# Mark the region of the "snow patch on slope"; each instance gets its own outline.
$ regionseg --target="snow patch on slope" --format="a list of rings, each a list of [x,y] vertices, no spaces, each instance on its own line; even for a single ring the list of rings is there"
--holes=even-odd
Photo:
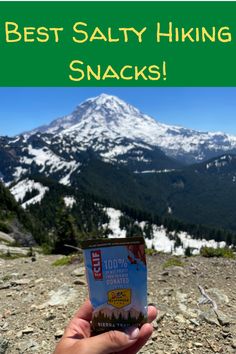
[[[33,148],[30,143],[28,147],[23,150],[28,154],[20,158],[22,159],[19,161],[30,168],[33,162],[40,167],[39,173],[45,173],[46,177],[54,173],[59,172],[64,175],[59,182],[65,185],[70,185],[70,179],[71,175],[81,164],[73,159],[69,161],[57,155],[47,147],[39,148]],[[13,175],[17,181],[24,174],[28,171],[26,167],[22,168],[23,167],[16,167]]]
[[[185,232],[182,231],[178,233],[178,235],[183,245],[184,250],[185,249],[189,246],[192,250],[193,248],[193,254],[198,254],[201,248],[202,247],[206,246],[207,247],[217,248],[219,247],[221,248],[226,246],[226,244],[224,241],[220,242],[216,242],[215,240],[196,239],[190,238],[192,237]],[[178,255],[178,248],[176,251]],[[182,252],[182,249],[179,251]],[[180,253],[181,255],[184,253]]]
[[[139,174],[146,174],[155,173],[159,174],[164,173],[169,173],[175,171],[175,169],[164,169],[162,170],[148,170],[138,171],[134,171],[134,173]]]
[[[22,204],[22,207],[25,208],[29,205],[32,204],[40,203],[45,194],[49,189],[49,188],[44,186],[40,183],[34,181],[27,178],[28,179],[23,180],[19,182],[10,189],[11,192],[17,201],[20,202],[23,200],[27,192],[31,192],[35,190],[39,193],[38,194],[32,198]]]
[[[67,196],[63,198],[64,202],[66,206],[66,207],[70,208],[74,207],[73,206],[76,202],[75,198],[72,196]]]
[[[120,218],[122,215],[121,211],[111,208],[106,208],[104,209],[110,219],[108,224],[104,224],[103,227],[103,228],[107,228],[112,231],[108,234],[109,239],[110,238],[122,238],[126,237],[126,231],[125,229],[123,230],[120,229]]]
[[[171,253],[175,255],[184,255],[187,247],[191,248],[193,254],[199,254],[202,247],[206,246],[215,248],[219,247],[223,247],[226,245],[225,242],[216,242],[215,240],[195,239],[185,232],[181,231],[177,235],[181,241],[181,246],[175,247],[174,232],[168,232],[166,228],[162,226],[153,225],[152,232],[152,239],[145,237],[146,246],[151,249],[153,248],[157,251],[167,253]],[[103,228],[108,228],[112,231],[108,235],[109,238],[120,238],[125,238],[127,233],[125,229],[120,230],[120,217],[123,215],[121,211],[111,208],[105,208],[106,213],[110,219],[108,224],[103,225]],[[137,221],[136,223],[143,231],[147,222],[143,221],[139,223]]]
[[[13,174],[14,180],[17,181],[26,173],[27,173],[27,169],[25,168],[20,167],[22,166],[17,166],[15,169],[15,170]]]
[[[67,169],[70,169],[69,173],[68,173],[63,177],[60,179],[59,183],[60,183],[67,186],[70,185],[70,178],[72,174],[80,165],[80,163],[76,163],[76,161],[72,161],[67,163]]]
[[[33,157],[31,158],[25,156],[23,157],[21,162],[31,165],[33,161],[36,165],[41,166],[40,172],[44,171],[46,167],[50,167],[49,172],[51,173],[64,169],[69,169],[75,165],[77,163],[74,161],[67,161],[64,159],[58,156],[49,149],[46,147],[40,149],[36,149],[31,146],[33,145],[29,145],[28,148],[28,153]]]
[[[214,167],[218,169],[219,169],[229,164],[232,160],[233,159],[232,156],[228,155],[224,155],[219,158],[214,160],[214,161],[207,164],[206,165],[206,169],[208,169],[212,167]]]
[[[172,235],[175,233],[170,233],[162,226],[158,226],[154,225],[153,230],[153,237],[151,240],[145,239],[148,248],[153,248],[157,251],[160,251],[166,253],[171,253],[178,256],[186,254],[185,253],[186,248],[190,247],[192,250],[192,254],[196,255],[200,253],[200,249],[205,246],[210,247],[216,248],[221,247],[225,247],[225,242],[217,242],[214,240],[197,239],[193,239],[190,235],[182,231],[178,232],[177,236],[180,238],[182,245],[175,248],[175,240],[168,237],[168,235]]]

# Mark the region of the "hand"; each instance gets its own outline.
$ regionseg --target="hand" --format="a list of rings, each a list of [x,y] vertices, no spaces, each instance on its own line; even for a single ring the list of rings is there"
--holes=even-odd
[[[126,354],[135,354],[140,350],[150,337],[153,331],[153,326],[149,323],[144,324],[140,329],[130,327],[127,332],[115,331],[111,331],[91,337],[91,329],[90,322],[92,318],[92,313],[93,309],[89,300],[87,300],[78,311],[72,320],[71,320],[53,354],[109,354],[113,353]],[[151,322],[156,318],[157,312],[156,308],[153,306],[148,306],[148,321]]]

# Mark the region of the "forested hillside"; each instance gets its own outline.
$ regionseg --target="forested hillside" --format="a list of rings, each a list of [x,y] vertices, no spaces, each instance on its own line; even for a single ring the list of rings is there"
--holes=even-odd
[[[40,232],[40,228],[36,227],[35,221],[31,214],[27,211],[23,210],[20,206],[15,200],[7,188],[0,182],[0,232],[10,235],[14,238],[17,243],[24,245],[31,245],[35,243],[35,238],[41,238]]]

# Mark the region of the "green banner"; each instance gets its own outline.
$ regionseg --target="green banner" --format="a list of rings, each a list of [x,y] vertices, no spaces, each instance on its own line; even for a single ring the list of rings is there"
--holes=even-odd
[[[1,59],[0,86],[236,86],[236,2],[0,2],[0,53]]]

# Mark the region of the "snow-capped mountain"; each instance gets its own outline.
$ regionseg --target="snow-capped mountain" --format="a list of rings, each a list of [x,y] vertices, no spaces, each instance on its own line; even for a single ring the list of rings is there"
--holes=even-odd
[[[117,97],[104,94],[100,96],[88,99],[77,107],[74,112],[64,117],[55,120],[47,126],[40,127],[27,134],[33,134],[37,132],[56,134],[61,138],[68,137],[77,143],[81,149],[87,149],[89,146],[98,151],[103,158],[109,160],[125,154],[133,149],[142,148],[149,150],[156,148],[160,148],[169,156],[188,163],[198,162],[221,154],[227,151],[236,152],[236,137],[228,134],[222,133],[201,132],[177,126],[173,126],[160,123],[153,118],[141,112],[136,108],[128,104]],[[104,143],[108,147],[104,149]]]
[[[235,184],[236,180],[236,137],[221,133],[205,133],[174,126],[165,125],[142,113],[137,109],[116,97],[103,94],[97,97],[87,100],[80,105],[69,115],[55,120],[50,124],[12,138],[0,136],[0,178],[10,188],[11,192],[23,207],[33,212],[35,216],[47,224],[48,229],[53,228],[54,208],[62,202],[73,216],[79,220],[82,232],[88,233],[87,224],[90,230],[100,230],[98,226],[109,222],[104,220],[103,206],[108,206],[133,214],[134,222],[140,212],[145,214],[140,221],[149,219],[156,215],[161,217],[168,224],[169,217],[174,219],[173,224],[168,225],[172,232],[176,227],[199,237],[198,226],[193,230],[191,225],[206,225],[210,227],[223,228],[234,232],[236,228],[236,216],[233,206],[236,196]],[[116,225],[127,223],[127,235],[132,235],[125,215],[121,215]],[[168,245],[172,245],[176,240],[165,231],[170,240]],[[160,221],[156,220],[154,231],[159,232]],[[203,228],[200,236],[208,237],[209,232]],[[180,225],[176,225],[177,220],[186,223],[186,230]],[[134,224],[134,232],[140,231],[141,225]],[[124,233],[121,226],[114,234]],[[225,241],[226,237],[223,233],[218,239]],[[227,234],[227,243],[231,242],[231,236]],[[89,212],[94,208],[94,216]],[[38,208],[39,203],[42,208]]]
[[[14,138],[0,137],[0,177],[6,183],[10,183],[25,179],[32,175],[39,175],[52,178],[61,184],[70,186],[74,176],[78,176],[81,170],[91,159],[97,158],[117,166],[124,166],[131,171],[139,174],[143,173],[172,171],[183,167],[181,162],[196,162],[224,154],[228,151],[236,152],[236,137],[221,133],[203,133],[175,126],[169,126],[158,122],[153,118],[142,113],[137,109],[116,97],[103,94],[97,97],[89,99],[81,104],[69,115],[55,120],[47,126],[43,126]],[[24,185],[29,185],[28,179]]]

